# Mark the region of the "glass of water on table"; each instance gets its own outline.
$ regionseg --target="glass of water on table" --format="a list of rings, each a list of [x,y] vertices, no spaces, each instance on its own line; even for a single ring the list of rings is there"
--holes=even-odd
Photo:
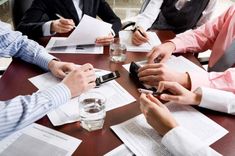
[[[89,131],[93,131],[95,130],[102,129],[103,128],[104,120],[106,115],[105,106],[106,101],[105,97],[101,93],[94,91],[88,91],[88,92],[81,94],[79,98],[79,111],[81,126],[85,129]]]
[[[116,42],[111,43],[110,46],[109,52],[110,60],[111,61],[116,63],[123,62],[125,61],[127,56],[126,57],[126,52],[127,50],[125,44],[121,43],[116,41]]]

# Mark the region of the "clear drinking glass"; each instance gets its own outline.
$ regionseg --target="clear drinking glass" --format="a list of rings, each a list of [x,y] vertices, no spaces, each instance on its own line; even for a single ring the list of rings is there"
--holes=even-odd
[[[81,126],[85,129],[89,131],[93,131],[95,130],[102,129],[104,123],[105,115],[106,117],[105,104],[106,100],[104,96],[101,93],[93,91],[89,91],[80,95],[79,100],[79,112],[81,124]]]
[[[118,63],[120,62],[124,62],[126,59],[126,52],[127,50],[125,45],[121,43],[119,43],[113,42],[115,43],[111,43],[110,46],[109,55],[110,53],[110,61]]]

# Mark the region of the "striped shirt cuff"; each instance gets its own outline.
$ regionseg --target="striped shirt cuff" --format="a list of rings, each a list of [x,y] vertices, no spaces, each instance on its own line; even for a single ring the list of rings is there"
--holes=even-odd
[[[51,88],[47,90],[45,90],[43,91],[48,98],[52,101],[54,108],[56,108],[61,105],[67,103],[71,98],[71,93],[69,89],[65,84],[61,83],[57,85],[56,86]]]
[[[37,56],[35,60],[35,64],[36,64],[42,68],[46,70],[49,70],[48,67],[49,62],[54,59],[58,60],[56,59],[57,58],[53,56],[47,52],[45,52],[47,51],[43,49]]]

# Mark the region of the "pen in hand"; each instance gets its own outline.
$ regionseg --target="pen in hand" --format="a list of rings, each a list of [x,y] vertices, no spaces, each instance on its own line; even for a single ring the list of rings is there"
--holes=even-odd
[[[161,93],[159,92],[157,92],[145,89],[139,88],[138,90],[140,93],[151,94],[155,97],[157,97],[161,95]]]
[[[56,13],[55,15],[60,19],[66,19],[64,17]],[[74,28],[76,28],[75,24],[73,27]]]
[[[144,35],[144,33],[139,29],[136,30],[141,34],[141,36],[146,37],[148,36]],[[150,46],[152,46],[150,42],[149,41],[148,39],[147,42]]]

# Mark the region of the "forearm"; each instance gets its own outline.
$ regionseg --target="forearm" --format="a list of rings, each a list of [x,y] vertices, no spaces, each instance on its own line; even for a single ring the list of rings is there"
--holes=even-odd
[[[144,12],[143,12],[137,16],[137,18],[135,26],[140,26],[145,30],[149,29],[152,25],[158,16],[159,12],[160,12],[160,8],[163,2],[163,0],[151,0],[145,9]]]
[[[61,83],[61,84],[47,90],[38,92],[30,96],[19,96],[7,101],[1,101],[0,104],[1,105],[0,112],[0,140],[6,136],[17,130],[22,128],[38,120],[44,116],[51,110],[56,108],[61,105],[66,103],[71,97],[70,91],[69,90],[65,85]]]
[[[217,111],[226,113],[235,115],[235,94],[234,94],[230,92],[214,89],[210,88],[200,87],[194,92],[197,94],[201,94],[201,100],[199,104],[199,106],[205,108]]]
[[[194,156],[207,156],[212,155],[214,156],[221,155],[215,151],[208,146],[204,144],[204,143],[191,133],[183,128],[184,127],[177,127],[171,130],[166,134],[164,136],[162,140],[162,144],[173,154],[179,156],[189,155]]]
[[[191,83],[191,90],[194,90],[201,86],[211,88],[228,91],[231,92],[235,93],[235,68],[230,68],[224,72],[209,72],[211,73],[205,72],[200,72],[202,73],[194,72],[188,72],[190,77]]]
[[[2,42],[1,46],[0,47],[0,56],[5,57],[18,57],[25,61],[35,64],[39,66],[44,69],[48,69],[48,64],[54,57],[46,52],[46,50],[41,46],[37,43],[33,41],[28,39],[26,36],[21,36],[23,35],[19,32],[13,31],[9,29],[2,27],[0,29],[0,39]]]
[[[189,30],[183,33],[179,34],[172,40],[171,41],[176,44],[176,48],[175,52],[202,52],[208,49],[211,49],[220,31],[223,27],[227,18],[226,17],[230,15],[233,10],[233,7],[226,12],[214,20],[205,24],[194,30]]]

